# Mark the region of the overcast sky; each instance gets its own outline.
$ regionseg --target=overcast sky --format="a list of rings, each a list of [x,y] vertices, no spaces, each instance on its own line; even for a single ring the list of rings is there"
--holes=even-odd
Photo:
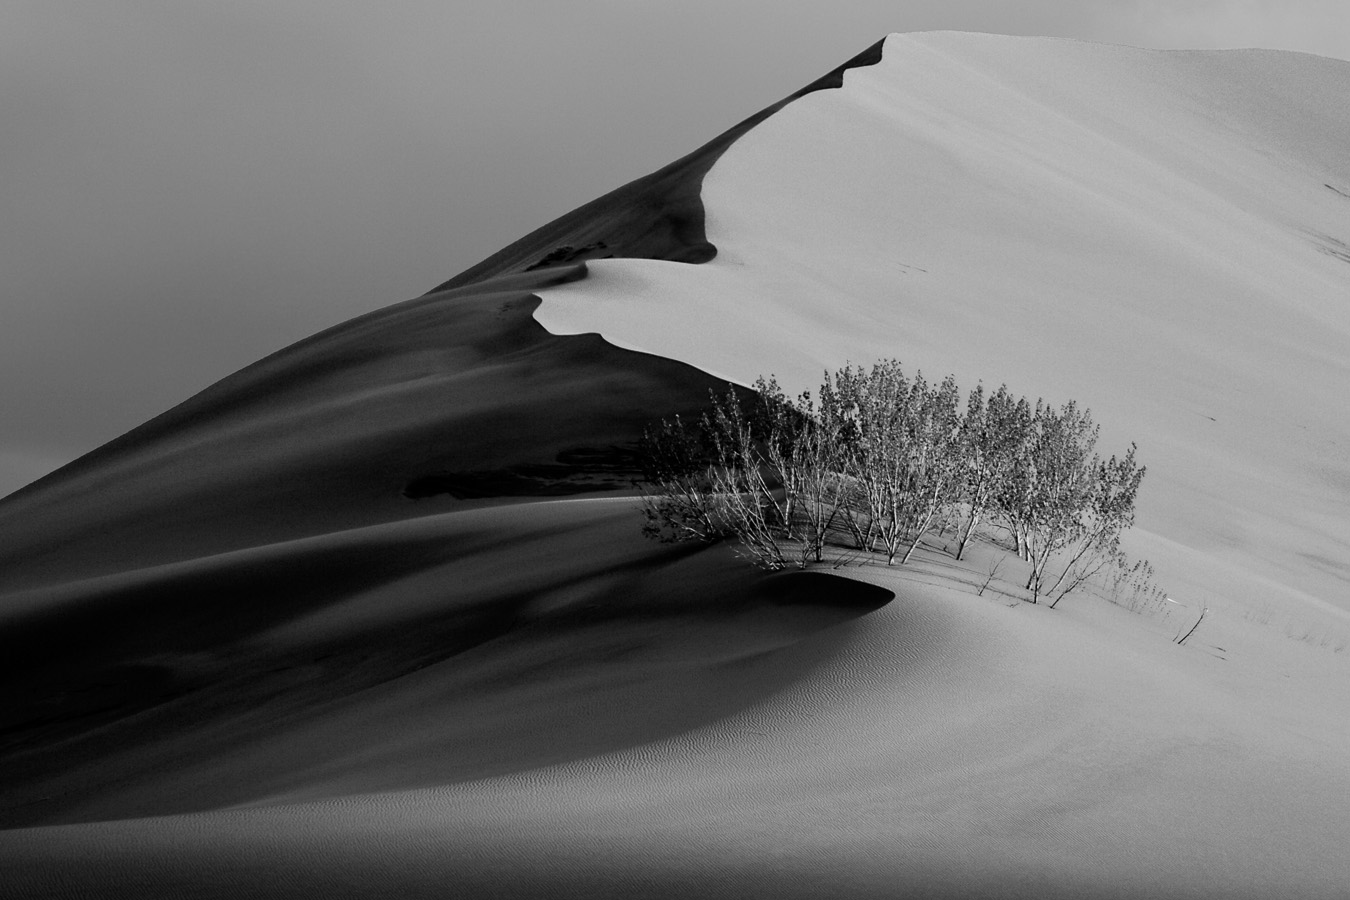
[[[796,4],[772,0],[386,0],[380,4],[313,0],[5,0],[0,12],[0,496],[99,445],[269,352],[351,316],[420,294],[540,224],[672,160],[832,68],[889,32],[947,29],[1071,37],[1151,47],[1275,47],[1350,59],[1350,4],[1342,0],[889,0]]]

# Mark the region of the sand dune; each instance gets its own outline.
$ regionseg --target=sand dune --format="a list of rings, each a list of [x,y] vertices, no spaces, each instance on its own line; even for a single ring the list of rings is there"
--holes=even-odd
[[[424,296],[340,325],[258,363],[0,503],[0,849],[5,891],[16,896],[1335,897],[1350,883],[1344,836],[1350,831],[1349,433],[1339,410],[1350,367],[1350,269],[1346,265],[1350,64],[1284,53],[1159,53],[1058,41],[938,34],[896,36],[668,167],[546,226]],[[822,367],[892,355],[918,368],[1092,405],[1113,443],[1136,439],[1150,471],[1133,546],[1153,558],[1179,601],[1142,617],[1085,594],[1052,610],[1023,603],[1014,562],[981,593],[982,576],[1004,551],[985,541],[958,567],[935,538],[905,569],[855,565],[763,578],[729,550],[654,544],[639,535],[632,449],[647,420],[695,411],[717,380],[775,372],[792,390],[815,385]],[[1173,643],[1207,604],[1213,612],[1185,647]]]
[[[552,338],[530,319],[534,288],[583,275],[581,266],[484,281],[470,290],[445,291],[381,310],[316,335],[239,372],[139,428],[5,499],[0,527],[6,586],[94,575],[437,511],[452,494],[437,491],[436,476],[510,471],[513,467],[561,464],[575,471],[518,473],[517,484],[496,493],[530,493],[530,479],[554,482],[559,491],[607,480],[626,487],[632,475],[607,451],[632,442],[647,420],[647,405],[697,408],[714,380],[686,366],[615,350],[597,338]],[[426,502],[410,504],[404,494],[411,489]]]
[[[219,730],[242,710],[258,728],[272,727],[309,707],[406,674],[503,634],[545,596],[575,594],[577,603],[644,575],[623,573],[671,555],[641,539],[633,509],[605,509],[609,530],[585,531],[590,511],[549,513],[533,499],[632,492],[632,449],[653,408],[691,413],[717,382],[689,366],[613,348],[597,337],[552,338],[529,317],[537,300],[525,289],[582,274],[574,266],[484,282],[472,289],[441,292],[354,320],[276,354],[4,501],[0,645],[6,693],[0,716],[0,746],[11,753],[0,822],[50,821],[48,807],[109,809],[101,794],[143,769],[162,779],[196,754],[178,749],[142,757],[141,748],[193,743],[183,724]],[[132,806],[152,811],[200,807],[207,794],[155,790]],[[230,799],[254,797],[258,783],[237,782]],[[100,775],[78,768],[97,761]]]
[[[930,563],[881,611],[808,634],[784,647],[717,659],[681,616],[670,623],[705,659],[691,666],[689,646],[620,661],[611,654],[537,678],[508,654],[494,676],[518,682],[505,690],[471,667],[459,678],[430,671],[372,701],[358,717],[362,730],[400,724],[377,749],[426,768],[428,734],[447,727],[440,717],[475,712],[461,727],[501,727],[514,739],[498,746],[539,748],[582,738],[596,742],[572,759],[495,778],[320,803],[228,810],[187,817],[5,832],[0,845],[17,866],[21,888],[67,890],[89,883],[149,885],[164,893],[189,882],[201,896],[268,894],[362,896],[394,890],[412,895],[557,896],[615,895],[854,896],[1333,896],[1343,882],[1344,769],[1328,762],[1343,748],[1317,718],[1348,699],[1343,680],[1333,697],[1298,644],[1276,649],[1279,662],[1249,654],[1262,635],[1242,626],[1221,634],[1228,653],[1176,647],[1116,607],[1084,604],[1054,613],[954,585]],[[629,746],[609,729],[641,727],[602,711],[618,699],[627,717],[645,710],[686,729]],[[688,690],[705,678],[691,718],[678,718],[668,692]],[[351,720],[338,714],[315,726],[327,741],[345,740]],[[513,701],[495,711],[448,695],[467,686],[486,701]],[[517,644],[532,664],[554,662],[538,645]],[[576,658],[596,649],[570,639],[556,649]],[[624,629],[605,626],[604,642],[624,639]],[[764,619],[747,618],[746,627],[759,635]],[[580,717],[587,726],[568,730],[565,717]]]
[[[717,259],[696,268],[625,259],[596,262],[587,281],[548,291],[537,316],[554,334],[596,330],[617,344],[682,360],[743,383],[773,371],[791,392],[818,386],[823,369],[893,356],[933,373],[1091,406],[1115,448],[1135,440],[1152,473],[1141,499],[1142,527],[1160,537],[1140,549],[1161,559],[1176,593],[1210,602],[1313,599],[1322,614],[1350,613],[1350,537],[1350,420],[1341,414],[1350,363],[1350,265],[1330,251],[1350,237],[1350,203],[1331,187],[1350,185],[1350,126],[1343,99],[1350,90],[1350,63],[1273,51],[1159,52],[1046,39],[927,34],[889,37],[882,64],[848,71],[841,90],[806,96],[738,141],[709,173],[704,190],[709,237],[719,248]],[[1206,558],[1221,561],[1226,578],[1204,570]]]

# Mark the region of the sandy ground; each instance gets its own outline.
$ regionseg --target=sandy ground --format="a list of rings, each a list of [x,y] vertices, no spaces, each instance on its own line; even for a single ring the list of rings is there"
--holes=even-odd
[[[546,291],[537,318],[554,333],[597,331],[618,344],[685,361],[742,383],[774,372],[790,393],[818,387],[823,370],[895,356],[934,377],[953,372],[967,389],[979,381],[1059,403],[1072,398],[1094,410],[1109,448],[1136,442],[1151,472],[1140,499],[1141,529],[1154,535],[1136,548],[1157,561],[1176,594],[1213,604],[1277,602],[1350,622],[1350,419],[1341,414],[1350,363],[1350,265],[1332,251],[1350,239],[1350,200],[1333,188],[1350,184],[1350,124],[1343,99],[1350,91],[1350,63],[1277,51],[1159,52],[1055,40],[938,33],[890,36],[881,64],[847,71],[842,89],[803,96],[736,143],[711,170],[704,184],[708,238],[720,248],[716,259],[697,268],[640,260],[597,261],[586,281]]]
[[[0,570],[0,748],[6,776],[0,786],[0,823],[12,825],[198,808],[255,797],[264,783],[231,768],[227,783],[178,792],[179,773],[265,737],[312,710],[450,658],[511,631],[551,597],[590,599],[655,576],[675,550],[647,544],[632,510],[605,513],[602,528],[587,511],[531,505],[551,497],[632,493],[632,448],[654,409],[691,414],[717,382],[686,365],[613,348],[597,337],[551,337],[529,316],[538,300],[522,288],[578,275],[573,267],[492,281],[395,306],[330,330],[252,366],[115,442],[7,499],[0,510],[4,562]],[[424,782],[420,775],[394,776],[395,787]],[[285,770],[298,757],[281,755],[268,770]]]
[[[394,890],[414,896],[904,896],[1336,896],[1350,873],[1343,852],[1350,775],[1344,761],[1348,654],[1288,637],[1260,623],[1218,618],[1180,648],[1170,641],[1194,613],[1144,618],[1090,597],[1068,598],[1054,611],[1021,603],[1006,578],[975,596],[991,548],[981,548],[964,571],[933,551],[906,573],[871,567],[838,570],[898,594],[878,611],[745,604],[715,613],[671,601],[665,615],[593,623],[564,633],[522,633],[312,717],[288,741],[318,770],[335,758],[365,757],[336,783],[291,773],[329,793],[378,787],[379,757],[397,757],[439,786],[315,803],[230,809],[190,816],[2,832],[0,844],[21,895],[55,893],[169,896],[189,883],[195,895],[365,896]],[[542,755],[514,771],[465,781],[438,767],[475,740]],[[215,775],[198,772],[172,787],[187,798],[248,761],[217,754]],[[306,792],[251,776],[249,787],[273,789],[253,803],[301,800]],[[711,561],[664,571],[670,588],[698,588],[697,570]],[[275,735],[263,756],[283,764]]]
[[[262,361],[0,504],[0,893],[21,897],[600,897],[1340,897],[1350,882],[1350,629],[1345,622],[1350,459],[1340,400],[1350,367],[1344,258],[1346,158],[1350,65],[1284,53],[1155,53],[1054,41],[926,34],[901,37],[669,168],[536,232],[430,295],[343,324]],[[1091,405],[1115,442],[1136,439],[1151,470],[1135,539],[1179,601],[1135,614],[1091,595],[1071,595],[1054,610],[1023,603],[1015,560],[978,591],[1002,550],[986,541],[958,566],[937,539],[902,570],[857,563],[764,579],[725,548],[662,546],[641,538],[628,451],[650,416],[692,412],[717,379],[775,372],[792,388],[812,386],[823,367],[882,356]],[[1211,613],[1183,647],[1174,643],[1208,604]]]

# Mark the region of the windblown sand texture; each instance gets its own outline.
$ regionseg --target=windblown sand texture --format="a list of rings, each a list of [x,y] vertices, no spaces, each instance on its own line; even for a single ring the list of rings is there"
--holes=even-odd
[[[1350,887],[1350,361],[1350,63],[1280,52],[1156,52],[1070,42],[945,33],[895,36],[683,159],[548,225],[425,295],[338,326],[265,359],[0,503],[0,893],[17,896],[540,897],[1339,897]],[[863,565],[762,577],[724,548],[652,544],[638,533],[632,448],[646,421],[696,411],[712,386],[774,372],[790,391],[815,387],[823,369],[892,355],[914,368],[1092,407],[1109,451],[1135,440],[1149,469],[1131,550],[1152,559],[1178,603],[1145,617],[1084,594],[1052,611],[1022,603],[1015,560],[978,595],[1001,550],[986,542],[960,567],[935,543],[904,570]],[[1172,643],[1206,605],[1212,612],[1185,647]]]

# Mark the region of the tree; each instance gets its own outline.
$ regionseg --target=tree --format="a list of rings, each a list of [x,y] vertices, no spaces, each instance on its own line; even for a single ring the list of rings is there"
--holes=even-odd
[[[869,372],[848,365],[831,377],[827,374],[821,391],[823,412],[826,418],[837,423],[834,430],[842,437],[840,462],[853,489],[848,519],[850,529],[860,549],[872,551],[880,540],[890,562],[898,554],[902,532],[898,511],[902,503],[899,493],[905,459],[902,448],[903,432],[899,419],[911,388],[897,361],[878,362]]]
[[[923,538],[940,523],[956,522],[958,561],[980,523],[988,519],[1006,526],[1018,556],[1030,565],[1026,585],[1033,603],[1050,596],[1052,608],[1067,594],[1103,571],[1125,569],[1119,538],[1133,524],[1135,499],[1145,473],[1132,444],[1126,454],[1103,461],[1095,452],[1100,430],[1089,412],[1071,401],[1059,408],[1013,396],[1004,385],[988,395],[978,386],[958,413],[960,393],[951,375],[932,386],[918,373],[910,380],[895,359],[865,369],[849,365],[824,378],[818,409],[808,392],[791,401],[774,379],[758,379],[752,392],[730,386],[724,396],[710,395],[710,406],[694,427],[677,418],[649,427],[645,440],[645,533],[663,540],[738,540],[738,551],[768,569],[822,562],[827,544],[845,530],[862,551],[884,553],[887,564],[907,563]]]
[[[826,542],[846,502],[849,487],[841,473],[840,421],[831,416],[818,416],[810,394],[805,393],[791,402],[775,380],[761,378],[754,383],[757,399],[751,436],[755,462],[782,490],[783,499],[780,520],[784,537],[801,543],[802,563],[822,561]]]
[[[644,534],[650,538],[669,542],[694,540],[710,542],[729,536],[725,513],[715,485],[715,455],[701,428],[691,428],[677,415],[671,420],[662,420],[645,429],[641,447],[644,482],[657,488],[643,493]]]
[[[1055,601],[1106,566],[1118,550],[1119,535],[1133,523],[1135,498],[1145,470],[1137,464],[1133,445],[1125,456],[1104,462],[1094,453],[1100,430],[1087,410],[1070,401],[1058,409],[1038,400],[1023,441],[1019,442],[1005,483],[996,500],[998,514],[1012,533],[1017,553],[1031,565],[1026,585],[1034,604],[1045,591],[1051,560],[1067,557],[1059,576],[1049,586],[1049,593],[1064,587]],[[1021,429],[1022,412],[1012,411],[1014,424],[1003,430],[1014,438]]]
[[[909,542],[900,564],[907,563],[924,534],[933,526],[941,510],[956,498],[959,472],[959,437],[957,407],[959,392],[952,375],[930,388],[919,373],[911,387],[910,397],[901,421],[907,446],[907,460],[901,494],[907,501],[903,507],[904,528]]]
[[[903,550],[902,564],[907,561],[920,540],[953,497],[958,475],[957,412],[958,389],[952,376],[931,387],[919,372],[911,382],[896,360],[879,361],[870,371],[848,366],[826,377],[822,390],[822,418],[842,449],[838,461],[853,490],[846,520],[859,548],[872,551],[879,541],[891,565]]]
[[[1096,441],[1097,429],[1087,411],[1080,411],[1072,400],[1059,411],[1039,400],[1031,420],[1030,438],[1015,462],[1001,512],[1013,528],[1019,554],[1031,565],[1026,587],[1031,593],[1033,604],[1038,601],[1050,558],[1076,538],[1079,531],[1079,511],[1089,502],[1091,453]]]
[[[1030,432],[1031,411],[1025,399],[1015,399],[1003,384],[985,400],[983,386],[979,385],[971,393],[960,422],[958,435],[959,483],[964,516],[958,519],[956,560],[960,560],[977,526],[997,508],[997,500],[1007,489],[1015,464],[1024,452]]]
[[[1124,567],[1124,555],[1119,546],[1122,533],[1133,525],[1135,500],[1147,468],[1137,464],[1135,457],[1136,447],[1132,443],[1126,454],[1120,458],[1113,456],[1105,462],[1094,457],[1089,502],[1080,509],[1072,540],[1066,543],[1065,550],[1068,558],[1060,575],[1047,592],[1047,596],[1059,592],[1050,605],[1053,609],[1064,596],[1111,565]]]
[[[848,486],[838,469],[839,443],[816,416],[809,394],[789,401],[775,381],[760,378],[748,402],[744,404],[736,388],[730,387],[724,396],[710,395],[710,405],[696,429],[686,428],[678,418],[649,428],[644,439],[644,470],[649,488],[644,497],[645,534],[663,540],[712,540],[735,536],[741,552],[762,568],[775,569],[822,561],[828,537],[846,500]]]
[[[701,421],[713,449],[713,461],[709,470],[711,487],[717,503],[717,515],[724,530],[738,539],[742,552],[758,565],[772,570],[785,568],[788,564],[781,541],[789,536],[795,498],[790,491],[783,491],[781,473],[770,473],[765,464],[765,446],[775,448],[767,452],[777,457],[796,442],[778,396],[757,392],[752,399],[749,413],[743,409],[734,388],[730,387],[723,399],[711,395],[712,405]]]

